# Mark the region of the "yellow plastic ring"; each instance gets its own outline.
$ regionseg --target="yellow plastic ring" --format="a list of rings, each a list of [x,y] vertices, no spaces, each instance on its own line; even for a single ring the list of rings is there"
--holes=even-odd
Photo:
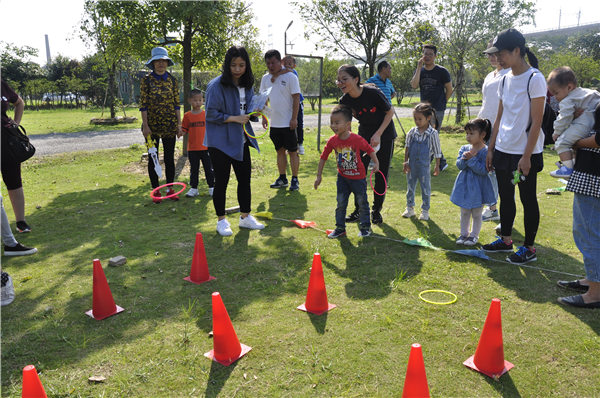
[[[433,290],[425,290],[419,293],[419,298],[425,302],[428,303],[436,305],[447,305],[452,304],[457,301],[457,296],[453,293],[448,291],[435,289],[431,289]],[[441,293],[449,295],[454,298],[450,301],[444,302],[438,302],[429,300],[423,297],[424,296],[422,295],[428,293]]]
[[[263,117],[267,120],[267,126],[266,130],[262,135],[258,136],[253,136],[248,133],[246,129],[246,125],[244,123],[243,128],[243,130],[246,135],[251,138],[256,139],[261,138],[268,134],[270,130],[270,121],[268,117],[266,115],[261,112],[257,111],[248,114],[248,116],[254,115],[255,114],[259,115]]]

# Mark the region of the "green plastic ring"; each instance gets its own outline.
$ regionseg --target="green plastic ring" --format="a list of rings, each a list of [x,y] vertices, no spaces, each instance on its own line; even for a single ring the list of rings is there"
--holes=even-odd
[[[250,116],[254,114],[257,114],[263,116],[267,121],[267,128],[265,132],[261,135],[259,136],[253,136],[248,133],[246,129],[246,125],[244,123],[243,128],[243,130],[246,135],[251,138],[256,139],[261,138],[268,134],[270,130],[270,121],[268,117],[266,115],[259,111],[255,111],[248,114],[248,116]]]

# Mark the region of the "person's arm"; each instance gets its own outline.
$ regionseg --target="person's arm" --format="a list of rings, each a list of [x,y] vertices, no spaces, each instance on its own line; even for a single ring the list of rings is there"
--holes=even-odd
[[[410,83],[412,88],[415,89],[419,87],[420,80],[420,76],[423,65],[423,58],[420,58],[418,62],[417,67],[413,76]]]
[[[392,120],[394,115],[394,108],[390,105],[390,109],[386,113],[382,123],[372,136],[370,141],[370,145],[374,148],[380,144],[381,140],[381,136]],[[387,99],[383,96],[384,95],[380,92],[385,101],[387,104]]]
[[[484,175],[484,176],[488,174],[485,163],[485,157],[483,160],[482,158],[475,155],[468,159],[467,162],[467,166],[476,174],[480,175]]]
[[[563,133],[569,126],[572,122],[574,118],[575,106],[574,102],[569,99],[565,98],[560,102],[559,107],[559,112],[555,120],[553,125],[554,129],[553,137],[555,139]]]
[[[248,114],[238,115],[232,115],[224,112],[226,103],[225,102],[225,93],[220,82],[213,83],[207,88],[205,109],[206,115],[206,121],[218,124],[231,123],[238,123],[243,125],[248,122],[249,118]],[[239,109],[239,104],[237,106]]]
[[[434,152],[435,160],[435,166],[433,175],[436,176],[440,174],[440,164],[442,155],[441,148],[441,144],[439,139],[439,135],[437,131],[435,131],[432,135],[432,140]]]
[[[13,104],[14,106],[14,114],[13,119],[16,125],[20,125],[22,118],[24,110],[24,102],[20,96],[18,96],[17,101]]]
[[[147,112],[148,110],[148,98],[146,77],[142,77],[140,84],[140,97],[139,101],[140,107],[139,109],[141,113],[142,123],[142,132],[145,139],[147,139],[152,133],[150,127],[149,129]]]
[[[292,72],[292,70],[290,69],[284,68],[274,73],[271,78],[271,82],[275,82],[275,81],[279,75],[280,76],[284,74]]]
[[[498,133],[501,120],[503,112],[503,103],[501,99],[499,102],[497,115],[494,124],[490,138],[488,144],[488,152],[486,158],[486,168],[489,172],[493,170],[493,165],[492,165],[496,139]]]
[[[585,148],[599,148],[600,146],[600,135],[596,133],[589,137],[576,141],[573,146],[574,149]]]
[[[467,168],[467,161],[469,160],[464,157],[465,153],[468,152],[467,148],[464,146],[460,148],[457,159],[456,164],[456,165],[459,170],[463,170]]]
[[[372,173],[377,173],[379,170],[379,162],[375,151],[373,151],[369,153],[369,155],[373,164],[372,171]]]
[[[526,176],[528,175],[531,167],[531,156],[537,142],[541,129],[541,125],[544,111],[545,97],[531,98],[531,116],[532,124],[527,139],[527,143],[523,154],[518,163],[518,169]]]
[[[453,86],[451,81],[446,83],[445,83],[444,87],[446,96],[446,103],[450,98],[454,90]]]
[[[314,184],[314,189],[316,190],[320,184],[322,180],[322,172],[327,159],[325,159],[321,158],[318,165],[317,175]]]
[[[409,159],[409,147],[411,138],[411,134],[410,130],[406,137],[405,146],[405,153],[403,167],[403,172],[406,174],[410,172]]]
[[[298,122],[298,116],[300,100],[300,95],[301,94],[297,93],[296,94],[292,94],[293,101],[292,116],[290,120],[289,126],[291,130],[295,130],[297,128]]]

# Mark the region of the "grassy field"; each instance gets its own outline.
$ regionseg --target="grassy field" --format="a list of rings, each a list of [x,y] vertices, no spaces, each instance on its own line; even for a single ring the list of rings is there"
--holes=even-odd
[[[430,391],[435,397],[597,397],[600,375],[598,364],[600,318],[597,311],[567,308],[555,302],[557,297],[568,293],[556,287],[555,280],[574,278],[559,272],[583,275],[583,264],[571,236],[571,193],[548,197],[543,191],[562,185],[545,172],[539,177],[538,188],[542,217],[537,243],[539,261],[528,268],[402,244],[396,240],[425,238],[437,247],[454,250],[459,227],[459,209],[448,200],[458,170],[454,167],[432,179],[431,221],[425,222],[400,218],[405,205],[406,178],[401,172],[402,150],[396,149],[381,226],[373,226],[376,237],[359,239],[356,225],[348,225],[348,239],[330,240],[319,230],[301,230],[288,221],[266,220],[263,231],[238,230],[236,214],[228,216],[235,234],[224,239],[215,232],[216,218],[208,195],[153,205],[149,197],[150,188],[139,146],[126,149],[67,154],[30,160],[23,165],[28,220],[33,233],[16,236],[22,243],[39,248],[37,255],[20,258],[2,258],[2,268],[15,278],[16,301],[2,310],[2,397],[20,397],[22,367],[34,363],[49,397],[315,396],[384,397],[401,395],[411,343],[422,344]],[[307,154],[301,158],[300,192],[269,189],[268,185],[276,178],[274,149],[263,139],[260,155],[253,151],[253,211],[271,211],[276,218],[314,220],[321,229],[334,228],[335,190],[335,164],[330,158],[319,191],[312,190],[318,159],[314,131],[307,132]],[[496,382],[463,366],[462,362],[474,353],[492,297],[501,299],[505,358],[516,366]],[[202,355],[212,348],[211,292],[220,292],[241,342],[254,348],[249,354],[228,368],[210,361]],[[312,258],[314,252],[321,252],[329,300],[339,306],[325,316],[312,316],[295,309],[304,302]],[[126,311],[100,322],[83,315],[92,305],[92,259],[101,258],[115,301]],[[203,233],[210,272],[218,279],[198,286],[181,279],[189,274],[196,231]],[[425,289],[445,289],[458,295],[458,302],[449,306],[428,305],[417,297]],[[451,160],[465,139],[460,135],[442,135],[445,155]],[[494,239],[493,223],[485,223],[480,240],[485,243]],[[109,257],[125,255],[128,263],[121,267],[107,267]],[[184,158],[179,158],[177,181],[189,181]],[[522,241],[522,208],[518,206],[515,240]],[[235,206],[235,178],[231,178],[227,206]],[[90,376],[105,376],[105,383],[88,383]],[[556,155],[548,151],[544,159],[550,166]],[[13,216],[9,200],[5,201],[10,220]],[[207,192],[203,180],[199,190]]]
[[[127,116],[134,116],[139,120],[133,123],[127,123],[115,125],[94,125],[89,123],[92,118],[101,118],[102,110],[98,108],[78,109],[65,109],[43,110],[36,111],[28,110],[24,112],[21,124],[25,127],[29,135],[34,135],[52,133],[68,133],[84,131],[100,131],[141,128],[141,120],[140,113],[137,107],[126,107],[125,109]],[[110,114],[109,110],[105,108],[103,118],[109,118]],[[119,110],[116,116],[123,116],[123,112]],[[12,112],[8,114],[12,116]]]

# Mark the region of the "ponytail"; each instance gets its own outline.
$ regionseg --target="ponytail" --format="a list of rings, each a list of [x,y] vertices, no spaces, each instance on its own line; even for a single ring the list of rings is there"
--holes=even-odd
[[[528,59],[528,63],[533,67],[537,69],[539,68],[539,65],[537,57],[531,51],[528,47],[525,47],[523,52],[523,49],[521,49],[522,51],[523,57],[526,53]]]

